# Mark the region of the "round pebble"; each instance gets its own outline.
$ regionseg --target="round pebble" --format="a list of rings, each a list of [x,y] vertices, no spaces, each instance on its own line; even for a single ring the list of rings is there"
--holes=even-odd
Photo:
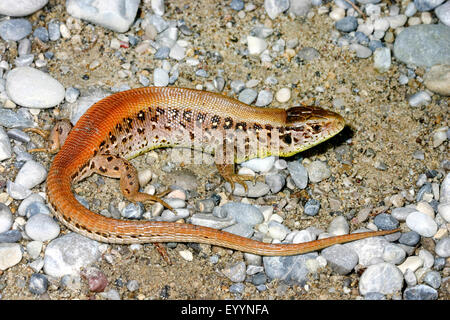
[[[258,93],[254,90],[249,88],[247,88],[243,90],[239,93],[238,100],[246,104],[250,104],[254,102],[257,97]]]
[[[9,72],[6,78],[6,91],[9,97],[17,104],[25,107],[34,108],[50,108],[60,103],[65,98],[65,89],[60,83],[48,74],[39,70],[29,67],[17,67]]]
[[[308,183],[308,172],[306,168],[299,162],[298,161],[294,161],[292,162],[288,162],[287,168],[290,174],[292,179],[297,187],[300,189],[305,189]]]
[[[258,94],[257,99],[255,103],[255,106],[261,107],[269,105],[272,101],[273,99],[273,95],[271,91],[269,90],[261,90]]]
[[[275,194],[276,193],[277,193],[283,189],[286,183],[286,180],[284,176],[280,174],[269,174],[265,176],[265,181],[266,183],[269,187],[271,192]]]
[[[403,233],[399,239],[399,243],[404,244],[409,246],[413,246],[417,245],[420,240],[420,236],[417,232],[413,231],[408,231],[410,232]]]
[[[435,15],[437,16],[441,23],[450,27],[450,2],[448,1],[446,2],[435,9]]]
[[[446,237],[438,241],[437,245],[436,243],[435,251],[437,255],[441,257],[446,258],[450,257],[450,237]]]
[[[362,295],[364,295],[370,292],[378,292],[384,294],[393,294],[400,291],[402,289],[403,281],[403,275],[401,271],[394,265],[390,263],[384,263],[375,264],[368,267],[361,276],[359,283],[359,290]]]
[[[276,100],[281,103],[284,103],[289,101],[291,97],[291,90],[288,88],[280,88],[282,89],[278,90],[275,96]]]
[[[264,218],[260,210],[254,206],[249,204],[236,202],[229,202],[222,206],[220,211],[223,218],[224,217],[233,219],[237,222],[249,225],[255,225],[263,222]]]
[[[37,273],[35,273],[31,275],[29,283],[29,289],[31,293],[38,295],[44,294],[47,290],[48,286],[48,281],[47,276]]]
[[[445,96],[450,96],[450,65],[436,65],[431,67],[429,71],[424,75],[424,83],[427,89]],[[450,4],[449,9],[450,11]]]
[[[358,262],[358,256],[354,250],[348,247],[338,244],[322,250],[321,255],[327,260],[328,264],[332,269],[336,273],[343,275],[347,274],[351,272]]]
[[[320,203],[318,200],[314,199],[309,199],[305,204],[304,209],[304,213],[309,216],[314,216],[318,214],[320,207]]]
[[[39,10],[45,6],[48,2],[48,0],[2,0],[0,3],[0,14],[17,17],[18,16],[27,16]]]
[[[432,10],[444,2],[446,0],[414,0],[414,4],[418,11],[428,11]]]
[[[79,275],[80,269],[87,266],[92,263],[97,261],[101,257],[101,253],[99,249],[100,244],[96,241],[87,238],[76,233],[69,233],[50,242],[46,248],[44,258],[44,272],[48,275],[55,277],[61,277],[65,275]]]
[[[38,162],[32,160],[28,160],[22,167],[19,171],[15,179],[15,183],[19,184],[28,189],[30,189],[36,186],[41,183],[45,180],[47,176],[47,172],[44,166]]]
[[[324,162],[317,160],[312,162],[307,166],[308,176],[311,182],[316,183],[317,183],[330,177],[331,176],[331,172],[327,164]]]
[[[53,218],[48,215],[44,214],[35,214],[28,220],[25,226],[25,231],[30,238],[34,240],[42,241],[46,241],[51,240],[55,238],[59,235],[60,229],[59,224],[54,221]]]
[[[344,32],[349,32],[354,31],[357,29],[358,25],[357,19],[354,17],[346,17],[336,21],[335,26],[337,30]]]
[[[438,228],[436,222],[432,218],[425,214],[418,211],[414,211],[407,216],[406,221],[407,226],[412,230],[425,237],[431,237],[436,234]]]
[[[374,223],[379,229],[384,230],[391,230],[395,229],[399,227],[399,221],[390,215],[391,214],[382,213],[378,215],[374,218]]]

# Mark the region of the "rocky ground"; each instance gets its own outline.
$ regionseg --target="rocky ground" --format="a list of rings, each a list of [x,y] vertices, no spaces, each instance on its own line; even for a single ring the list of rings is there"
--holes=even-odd
[[[0,8],[0,68],[1,72],[0,145],[0,239],[0,298],[5,299],[417,299],[449,299],[449,221],[450,185],[448,151],[449,42],[448,1],[436,9],[417,11],[424,2],[355,4],[365,12],[366,20],[345,2],[291,1],[289,11],[282,6],[286,1],[229,1],[219,4],[215,1],[135,1],[139,8],[128,20],[98,21],[79,16],[87,11],[72,1],[50,0],[34,11],[20,12],[13,6]],[[364,228],[372,230],[400,227],[403,232],[296,257],[263,258],[209,245],[167,243],[172,265],[166,263],[152,245],[106,245],[73,234],[50,217],[45,201],[45,177],[53,156],[43,153],[30,154],[25,151],[44,143],[40,137],[25,134],[21,129],[31,126],[50,128],[57,119],[67,117],[75,121],[90,104],[111,93],[149,85],[174,86],[216,91],[253,105],[285,108],[303,103],[315,104],[342,114],[348,124],[342,133],[328,141],[287,160],[271,158],[239,166],[241,170],[258,174],[258,183],[250,188],[251,197],[238,188],[232,194],[212,163],[204,166],[172,162],[171,150],[157,150],[132,160],[144,178],[146,192],[162,191],[168,187],[179,189],[170,196],[179,208],[177,218],[157,205],[131,206],[120,194],[118,181],[95,175],[74,186],[74,193],[93,211],[117,218],[172,219],[195,223],[222,223],[230,231],[269,241],[305,241]],[[411,49],[413,45],[422,45],[420,58],[403,53]],[[423,38],[436,39],[426,34],[438,34],[437,41],[424,44]],[[213,210],[202,209],[201,203],[212,203]],[[4,25],[20,18],[19,27]]]

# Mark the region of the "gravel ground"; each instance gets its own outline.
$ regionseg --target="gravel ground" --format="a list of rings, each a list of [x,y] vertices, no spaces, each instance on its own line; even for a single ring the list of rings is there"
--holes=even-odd
[[[267,15],[261,1],[253,1],[255,9],[240,16],[226,4],[218,4],[213,0],[193,1],[166,2],[164,18],[168,20],[183,19],[194,35],[184,37],[191,43],[185,55],[199,60],[199,65],[192,66],[184,62],[179,64],[179,76],[173,86],[209,89],[216,75],[226,79],[223,94],[237,98],[230,85],[232,80],[259,80],[255,90],[270,89],[274,94],[281,88],[291,88],[291,99],[285,104],[274,99],[270,106],[285,108],[305,102],[317,104],[341,114],[348,124],[345,130],[334,138],[289,160],[303,159],[304,164],[318,160],[325,161],[332,173],[329,178],[308,186],[308,192],[286,188],[276,194],[248,200],[252,204],[275,205],[275,213],[281,216],[286,227],[298,230],[313,226],[324,230],[337,215],[344,215],[350,222],[352,231],[366,225],[372,215],[363,224],[354,217],[366,207],[372,213],[391,212],[398,197],[402,205],[415,204],[419,177],[434,170],[438,174],[427,177],[427,182],[440,184],[448,169],[448,141],[433,147],[433,134],[437,129],[448,125],[448,97],[433,93],[430,103],[417,107],[409,106],[408,97],[425,88],[421,80],[426,70],[420,67],[414,69],[416,77],[403,84],[399,83],[399,77],[408,73],[407,67],[394,59],[388,71],[381,74],[374,69],[372,58],[360,59],[352,52],[336,45],[334,21],[326,14],[316,14],[303,18],[282,14],[272,21]],[[247,282],[240,294],[232,293],[233,281],[223,275],[223,270],[245,259],[243,253],[206,245],[180,243],[167,249],[173,265],[166,264],[152,245],[131,246],[107,245],[101,259],[92,265],[106,276],[107,286],[102,294],[92,291],[86,277],[69,289],[61,289],[60,279],[48,276],[48,290],[36,296],[29,288],[30,277],[36,272],[29,265],[34,260],[25,252],[21,262],[0,273],[1,299],[97,299],[113,298],[115,293],[122,299],[360,299],[358,286],[363,267],[346,275],[337,274],[328,266],[322,269],[305,284],[286,284],[279,280],[266,281],[264,291]],[[153,53],[137,53],[136,47],[111,49],[111,39],[118,39],[118,33],[74,18],[67,13],[64,1],[51,0],[45,7],[27,18],[34,26],[46,26],[54,18],[70,26],[71,37],[48,43],[33,42],[32,52],[36,54],[52,51],[56,58],[46,60],[48,72],[66,88],[75,87],[84,95],[96,88],[142,87],[141,75],[153,81],[153,69],[165,66]],[[164,189],[181,176],[197,185],[186,202],[192,206],[215,193],[230,201],[241,201],[242,197],[229,195],[214,166],[186,165],[170,168],[169,150],[160,150],[131,160],[138,169],[150,168],[155,176],[152,182]],[[272,46],[278,38],[299,40],[294,53],[305,47],[314,47],[321,56],[311,61],[301,60],[288,54],[281,55],[266,64],[257,56],[239,54],[248,47],[243,41],[257,22],[274,29],[274,34],[267,39]],[[93,212],[108,209],[110,202],[119,208],[124,200],[119,191],[118,181],[94,175],[74,187],[75,193],[89,200]],[[54,108],[41,110],[34,118],[41,128],[50,128],[56,118],[69,116],[69,103],[65,102]],[[15,179],[18,170],[12,159],[1,163],[2,182]],[[437,289],[439,299],[449,299],[449,258],[440,275],[447,280]],[[302,215],[302,207],[309,198],[318,199],[322,205],[317,216]],[[433,253],[435,244],[431,238],[422,237],[414,252],[424,248]],[[12,63],[17,54],[17,47],[9,43],[2,59]],[[48,168],[53,157],[39,152],[33,155],[34,159]],[[149,1],[140,4],[137,16],[143,18],[151,6]],[[182,258],[179,252],[187,250],[193,254],[192,262]],[[279,203],[297,203],[297,209],[285,210]],[[8,204],[13,214],[17,211],[20,201],[14,200]],[[129,290],[129,280],[138,280],[138,290]],[[267,77],[277,78],[277,84],[265,84]],[[195,73],[200,69],[207,71],[207,78]],[[34,190],[45,191],[45,182]],[[418,152],[423,152],[423,159],[412,156]],[[25,246],[30,240],[22,239],[19,243]],[[410,231],[403,222],[400,227],[405,231]],[[61,224],[61,234],[69,233]],[[41,138],[33,138],[36,144],[42,143]],[[143,37],[143,30],[134,33]]]

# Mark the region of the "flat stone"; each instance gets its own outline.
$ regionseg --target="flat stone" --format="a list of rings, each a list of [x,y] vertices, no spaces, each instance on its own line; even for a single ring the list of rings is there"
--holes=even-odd
[[[424,75],[424,83],[427,88],[432,91],[445,96],[450,96],[450,65],[436,65],[431,67],[429,71]],[[450,11],[450,6],[449,9]]]

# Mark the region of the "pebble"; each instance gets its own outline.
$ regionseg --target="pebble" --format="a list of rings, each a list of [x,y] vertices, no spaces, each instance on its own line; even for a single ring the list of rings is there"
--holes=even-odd
[[[271,156],[264,158],[255,158],[241,163],[240,165],[243,167],[248,168],[255,172],[264,173],[269,171],[273,168],[276,158],[277,157]]]
[[[241,237],[250,238],[254,233],[253,227],[251,225],[243,223],[239,223],[232,225],[223,229],[222,230],[233,234],[241,236]]]
[[[423,260],[421,257],[417,256],[410,256],[400,265],[398,267],[402,273],[405,273],[407,269],[408,269],[414,272],[423,265]]]
[[[316,161],[311,162],[306,168],[308,172],[308,176],[311,182],[316,183],[317,183],[330,177],[331,176],[331,172],[327,164],[324,162],[318,160],[314,160]]]
[[[131,292],[134,292],[138,290],[140,286],[138,281],[136,280],[129,280],[126,285],[127,289]]]
[[[428,271],[423,278],[424,283],[434,288],[434,289],[438,289],[441,285],[442,279],[440,273],[436,271]]]
[[[263,261],[264,269],[267,276],[271,279],[276,279],[281,280],[287,284],[296,284],[305,285],[308,280],[309,280],[308,275],[310,271],[307,266],[307,260],[316,259],[319,255],[315,252],[299,255],[281,257],[279,256],[273,257],[264,256]]]
[[[161,68],[155,68],[153,75],[153,79],[155,87],[156,86],[166,87],[169,83],[169,75],[167,71]]]
[[[448,26],[436,24],[438,25],[418,25],[405,28],[397,37],[394,43],[394,56],[400,61],[406,64],[412,64],[418,66],[430,67],[439,64],[450,64],[450,34]]]
[[[35,29],[33,33],[33,36],[37,38],[43,42],[45,42],[44,43],[49,41],[49,35],[48,30],[44,27],[39,27]]]
[[[81,274],[83,277],[87,279],[89,290],[92,292],[103,292],[104,290],[108,284],[108,280],[106,276],[101,270],[94,267],[88,267],[88,268],[82,271]]]
[[[424,76],[424,83],[427,88],[428,89],[436,93],[446,96],[450,96],[450,64],[445,65],[438,65],[432,66],[428,72]],[[450,5],[449,8],[450,11]]]
[[[444,2],[446,0],[414,0],[415,7],[416,7],[418,11],[430,11],[432,10]]]
[[[449,203],[450,201],[450,173],[447,173],[446,176],[441,184],[440,194],[440,198],[439,196],[440,203]]]
[[[32,160],[28,160],[22,167],[19,171],[15,179],[15,183],[20,185],[25,188],[30,189],[40,184],[45,180],[47,176],[47,172],[44,166],[38,162]]]
[[[449,237],[445,237],[437,242],[435,249],[436,254],[441,257],[446,258],[450,257],[450,239]]]
[[[42,241],[46,241],[51,240],[57,237],[60,232],[60,228],[58,223],[53,220],[53,218],[46,214],[38,213],[29,218],[25,226],[25,231],[28,236],[33,240]]]
[[[94,23],[117,32],[126,32],[134,22],[140,2],[139,0],[103,0],[92,2],[93,1],[75,0],[67,0],[66,5],[66,10],[71,16]]]
[[[0,128],[0,161],[2,161],[6,159],[8,159],[12,156],[10,140],[7,134],[3,128],[1,126]]]
[[[10,40],[14,41],[18,41],[28,36],[32,31],[32,26],[30,22],[26,19],[18,18],[20,19],[15,19],[5,20],[0,23],[0,36],[5,42]]]
[[[275,97],[278,102],[283,103],[287,102],[290,100],[291,96],[291,90],[288,88],[281,88],[281,89],[277,91]]]
[[[185,260],[188,261],[193,261],[193,255],[191,251],[189,250],[181,250],[183,251],[179,251],[180,256]]]
[[[51,241],[46,248],[44,258],[44,270],[45,274],[55,277],[61,277],[65,275],[70,275],[74,276],[79,275],[80,269],[85,267],[97,261],[101,257],[101,253],[99,249],[100,245],[97,241],[92,240],[76,233],[70,233]]]
[[[246,267],[245,263],[241,261],[223,268],[222,271],[223,275],[230,279],[233,282],[239,283],[244,281],[246,276]]]
[[[356,56],[359,58],[364,59],[368,58],[372,55],[372,51],[371,49],[367,47],[357,43],[354,43],[350,45],[350,50],[355,51]]]
[[[265,183],[269,186],[270,190],[274,195],[283,189],[286,183],[286,180],[284,176],[280,174],[267,174],[265,177]]]
[[[399,221],[390,215],[391,214],[382,213],[378,215],[374,218],[374,223],[379,229],[384,230],[391,230],[395,229],[399,227]]]
[[[33,273],[30,278],[29,285],[29,291],[34,294],[39,295],[43,294],[47,291],[48,285],[48,281],[47,276],[37,273]]]
[[[290,4],[289,0],[264,0],[264,7],[266,11],[268,16],[273,20],[274,19],[280,14],[289,9]]]
[[[13,17],[22,16],[27,16],[39,10],[45,6],[48,2],[48,0],[23,0],[19,1],[15,0],[2,0],[0,3],[0,14],[8,16],[15,16]]]
[[[246,181],[245,184],[246,184],[248,188],[248,192],[245,191],[244,187],[240,184],[236,184],[232,193],[233,195],[242,196],[246,196],[250,198],[258,198],[263,196],[269,193],[270,189],[268,185],[264,183],[257,181],[254,185],[252,182]],[[231,193],[231,186],[229,182],[225,183],[225,188],[228,193]]]
[[[345,16],[345,9],[340,7],[334,7],[332,11],[329,14],[329,16],[332,20],[337,21],[338,21],[344,18]]]
[[[29,67],[17,67],[9,72],[6,78],[6,91],[9,97],[17,104],[25,107],[34,108],[50,108],[60,103],[65,98],[65,89],[59,82],[48,74],[39,70]]]
[[[296,161],[291,161],[293,162],[288,162],[287,168],[289,172],[292,179],[297,187],[297,188],[301,189],[305,189],[308,183],[308,172],[307,170],[300,162]]]
[[[216,229],[222,229],[230,226],[234,224],[235,220],[231,218],[221,218],[214,216],[210,214],[200,213],[195,213],[190,219],[190,223],[196,225],[198,225],[208,227]]]
[[[280,223],[275,221],[270,221],[268,224],[268,235],[273,239],[280,240],[278,241],[283,241],[288,233],[289,233],[289,229]]]
[[[408,98],[408,102],[411,107],[419,107],[430,104],[431,102],[431,96],[425,91],[418,91],[418,92],[412,95]]]
[[[357,18],[349,16],[351,17],[346,17],[339,20],[335,22],[335,25],[336,29],[342,32],[351,32],[356,30],[358,26]]]
[[[121,216],[128,219],[141,219],[144,213],[144,209],[145,210],[143,205],[138,203],[131,203],[129,204],[121,210]]]
[[[295,16],[302,17],[306,17],[309,12],[313,3],[312,2],[314,1],[306,0],[290,0],[289,13],[293,13]]]
[[[336,216],[330,223],[328,227],[328,233],[334,236],[338,236],[342,235],[350,233],[349,232],[349,228],[348,221],[342,216]]]
[[[390,263],[383,262],[369,266],[364,272],[361,276],[359,282],[359,290],[362,295],[372,292],[377,292],[383,294],[393,294],[398,292],[402,289],[403,281],[403,275],[401,271],[394,265]]]
[[[44,244],[40,241],[31,241],[26,245],[26,249],[29,255],[32,259],[37,259],[39,256],[41,252],[43,245]]]
[[[55,41],[59,40],[61,36],[60,27],[59,21],[53,20],[49,22],[47,27],[48,27],[49,40],[51,41]]]
[[[229,202],[221,207],[220,213],[222,218],[226,218],[235,220],[236,222],[245,224],[250,225],[254,225],[262,223],[265,220],[260,210],[256,207],[252,205],[244,203],[234,202]]]
[[[450,222],[450,203],[448,202],[446,203],[442,203],[438,205],[438,212],[441,217],[447,222]]]
[[[328,264],[334,272],[338,274],[343,275],[350,273],[358,263],[358,256],[354,250],[348,247],[338,244],[337,244],[330,247],[326,248],[321,251],[321,255],[326,259]]]
[[[0,243],[0,270],[4,271],[5,270],[17,264],[21,261],[22,257],[22,250],[20,245],[15,243]]]
[[[318,200],[314,199],[309,199],[305,204],[304,209],[304,213],[309,216],[315,216],[318,214],[320,207],[320,203]]]
[[[9,207],[2,203],[0,203],[0,234],[5,232],[9,230],[12,227],[13,223],[13,217]]]
[[[306,62],[314,60],[320,58],[320,54],[315,48],[309,47],[305,47],[301,49],[300,49],[296,56],[296,57],[302,61],[306,61]]]
[[[401,263],[405,260],[406,254],[405,250],[399,246],[394,244],[389,244],[384,247],[383,256],[383,261],[391,263],[397,265]]]
[[[364,265],[362,266],[367,266],[371,265],[373,261],[382,260],[385,248],[389,243],[389,242],[382,237],[372,237],[368,238],[359,240],[344,244],[344,246],[347,246],[351,248],[358,254],[359,260],[359,264]]]
[[[435,235],[438,227],[435,221],[429,216],[423,213],[418,211],[414,211],[407,216],[406,221],[407,226],[412,230],[425,237],[431,237]]]
[[[6,190],[9,195],[10,196],[14,199],[18,200],[22,200],[26,198],[32,194],[32,192],[28,189],[19,184],[17,184],[13,182],[8,180],[6,184]]]
[[[391,52],[389,48],[385,47],[380,47],[375,49],[373,54],[374,56],[374,67],[377,71],[381,73],[386,72],[390,69],[391,63]]]
[[[403,299],[406,300],[436,300],[438,297],[438,292],[433,288],[427,285],[420,284],[415,286],[406,288],[403,294]]]
[[[257,99],[255,103],[255,106],[260,107],[266,106],[270,104],[271,103],[273,99],[273,95],[271,91],[269,90],[261,90],[258,94]]]
[[[257,55],[261,54],[264,50],[266,50],[268,45],[266,41],[264,39],[257,37],[252,36],[248,36],[247,39],[247,43],[250,56],[251,55]]]
[[[0,234],[0,243],[14,243],[19,241],[22,239],[22,235],[20,231],[18,230],[9,230]]]
[[[447,1],[435,9],[434,13],[443,24],[449,26],[450,28],[450,2],[448,1]]]
[[[408,231],[410,232],[402,233],[400,238],[399,239],[399,243],[404,244],[410,246],[414,246],[418,244],[420,240],[420,236],[417,232],[413,231]]]

